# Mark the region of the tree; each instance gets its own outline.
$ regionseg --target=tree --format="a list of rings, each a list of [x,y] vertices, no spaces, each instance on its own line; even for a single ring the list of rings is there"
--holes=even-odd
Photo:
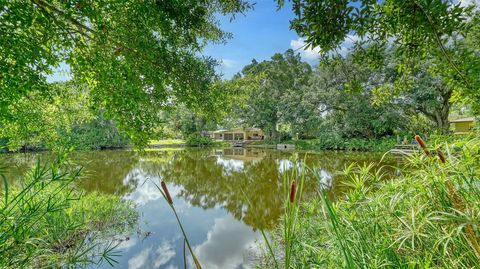
[[[0,117],[0,137],[8,139],[7,145],[9,150],[16,150],[21,147],[28,148],[34,148],[44,146],[51,148],[55,148],[61,146],[65,146],[68,139],[66,134],[70,133],[71,129],[74,125],[80,125],[90,120],[93,115],[87,110],[88,98],[87,88],[70,84],[57,83],[50,85],[48,95],[43,95],[39,92],[31,91],[25,96],[21,97],[14,103],[9,106],[9,112],[10,118],[4,117]]]
[[[403,130],[409,121],[398,103],[385,103],[372,106],[373,90],[376,85],[385,83],[389,76],[377,74],[355,62],[351,54],[346,58],[340,57],[323,63],[314,73],[307,87],[304,99],[311,103],[310,107],[316,107],[315,113],[320,117],[318,135],[327,134],[332,134],[348,138],[356,137],[365,138],[376,138],[387,135],[392,135],[398,130]]]
[[[150,131],[159,123],[157,114],[170,103],[182,103],[193,107],[208,108],[215,98],[210,95],[210,83],[216,79],[213,67],[215,63],[212,59],[199,56],[199,52],[207,42],[221,42],[229,35],[220,30],[213,14],[234,14],[249,9],[251,5],[241,0],[188,1],[92,0],[53,1],[35,0],[5,0],[0,8],[0,115],[4,120],[14,121],[17,115],[12,111],[13,104],[32,93],[47,96],[51,87],[46,78],[53,68],[64,62],[70,66],[74,79],[79,83],[84,83],[89,86],[92,106],[104,110],[107,117],[115,119],[118,124],[137,144],[145,145]]]
[[[401,94],[399,98],[402,103],[405,104],[407,110],[412,109],[414,113],[420,112],[430,120],[436,128],[440,132],[445,134],[449,132],[450,127],[449,118],[450,111],[452,104],[450,100],[453,93],[453,88],[445,83],[442,79],[437,76],[433,75],[427,71],[425,66],[414,75],[414,85],[412,89]]]
[[[21,98],[11,105],[13,118],[11,121],[0,116],[0,137],[6,140],[6,148],[11,151],[23,149],[54,149],[73,146],[77,149],[95,149],[127,146],[130,140],[119,132],[115,121],[104,117],[102,110],[92,111],[88,109],[89,99],[88,87],[70,82],[65,83],[55,83],[50,86],[48,96],[32,91],[26,96]]]
[[[428,125],[436,131],[445,134],[449,132],[450,125],[448,119],[453,101],[451,99],[454,92],[454,87],[444,80],[440,74],[436,71],[443,62],[434,57],[429,57],[418,63],[418,67],[409,73],[409,85],[399,85],[402,81],[398,78],[402,76],[402,70],[398,70],[397,57],[396,58],[398,47],[392,46],[378,52],[380,58],[384,58],[384,62],[373,68],[368,68],[371,77],[384,78],[383,82],[379,83],[373,88],[374,92],[374,97],[373,102],[377,104],[386,104],[393,103],[399,105],[411,118],[416,117],[418,113],[425,117]],[[352,54],[352,56],[358,64],[362,65],[363,56],[357,57],[363,52],[358,51]],[[394,95],[385,94],[378,91],[387,87],[390,87]]]
[[[311,68],[309,64],[301,61],[300,56],[290,49],[283,54],[278,53],[272,56],[271,60],[258,63],[254,59],[251,64],[244,67],[241,73],[233,79],[238,91],[248,97],[243,99],[243,103],[237,104],[237,115],[243,119],[244,124],[261,128],[271,139],[278,138],[277,126],[282,123],[296,125],[295,116],[292,112],[295,110],[300,109],[297,105],[298,100],[297,98],[300,94],[302,86],[306,84],[311,74]]]
[[[383,61],[378,56],[377,51],[393,43],[397,47],[396,54],[396,67],[400,74],[397,78],[396,88],[390,87],[378,87],[376,93],[381,94],[394,95],[403,90],[408,90],[413,84],[413,75],[425,59],[435,58],[438,64],[437,74],[445,83],[454,88],[454,96],[466,98],[473,104],[479,103],[480,99],[478,92],[480,85],[479,77],[480,71],[477,67],[479,63],[478,48],[478,40],[473,42],[478,35],[478,15],[472,17],[473,7],[462,5],[461,1],[433,0],[409,0],[405,1],[387,0],[340,0],[292,0],[292,7],[297,17],[291,21],[291,26],[300,36],[304,37],[308,47],[319,47],[326,56],[329,51],[337,49],[345,39],[353,40],[355,44],[354,49],[358,51],[364,51],[364,62],[373,61]],[[278,0],[279,5],[283,6],[284,0]],[[370,49],[365,48],[365,44],[369,45]],[[457,44],[463,44],[464,49]]]

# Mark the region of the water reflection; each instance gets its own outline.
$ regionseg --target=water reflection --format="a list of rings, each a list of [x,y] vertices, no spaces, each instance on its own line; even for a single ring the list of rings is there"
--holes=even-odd
[[[143,155],[130,151],[112,151],[76,152],[71,155],[72,162],[85,167],[88,174],[77,184],[86,191],[99,191],[118,195],[125,199],[134,201],[141,216],[138,230],[135,234],[118,236],[121,241],[119,247],[123,255],[117,259],[119,263],[115,268],[183,268],[183,240],[178,226],[169,208],[152,182],[163,180],[167,182],[180,216],[201,263],[207,268],[249,268],[248,261],[258,250],[259,228],[266,229],[272,228],[277,222],[282,212],[283,174],[291,169],[298,169],[300,164],[295,165],[292,159],[305,160],[307,165],[319,167],[320,183],[313,177],[307,177],[305,184],[305,196],[314,195],[319,188],[328,188],[333,196],[341,192],[341,175],[336,172],[352,162],[359,163],[377,161],[381,158],[375,154],[326,152],[318,153],[308,153],[296,151],[287,152],[272,150],[234,148],[236,149],[184,149],[149,151]],[[11,177],[19,177],[40,155],[44,160],[52,157],[48,154],[36,154],[0,155],[0,161],[10,167],[8,172]]]
[[[238,268],[244,264],[248,264],[249,259],[249,255],[254,255],[250,252],[254,252],[258,251],[257,239],[260,238],[260,234],[259,234],[235,219],[231,215],[227,215],[221,218],[215,219],[214,224],[210,231],[207,234],[207,240],[198,246],[194,250],[200,261],[203,261],[202,266],[206,268],[218,269],[223,268]]]

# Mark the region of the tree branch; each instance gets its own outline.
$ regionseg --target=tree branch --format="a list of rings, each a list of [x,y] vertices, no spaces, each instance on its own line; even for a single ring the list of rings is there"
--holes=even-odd
[[[434,23],[432,18],[421,5],[415,0],[413,0],[414,4],[418,6],[421,10],[427,19],[428,20],[433,32],[434,32],[435,39],[438,46],[440,48],[446,59],[449,64],[461,78],[467,85],[469,88],[471,84],[469,81],[465,76],[460,70],[448,53],[440,38],[440,34]]]
[[[34,3],[39,7],[45,10],[51,10],[51,11],[56,13],[66,19],[75,26],[79,31],[79,33],[88,37],[90,38],[92,37],[88,34],[90,33],[94,33],[95,31],[91,28],[81,23],[77,20],[73,18],[67,16],[67,14],[62,10],[42,0],[30,0]]]

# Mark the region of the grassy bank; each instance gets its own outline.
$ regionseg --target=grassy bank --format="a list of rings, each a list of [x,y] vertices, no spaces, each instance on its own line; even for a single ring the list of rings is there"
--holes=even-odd
[[[137,215],[132,204],[123,202],[117,196],[95,193],[84,194],[74,187],[74,182],[81,177],[81,169],[72,168],[64,162],[66,157],[62,156],[50,164],[37,163],[24,179],[9,185],[7,179],[3,177],[0,195],[0,268],[57,268],[82,266],[94,263],[114,263],[115,249],[115,243],[110,239],[116,232],[121,232],[130,227],[136,222]]]
[[[179,139],[175,139],[153,140],[149,142],[149,147],[157,148],[180,147],[223,147],[230,146],[229,142],[221,141],[216,141],[201,135],[191,135],[187,140]]]
[[[290,268],[474,268],[479,265],[480,251],[479,245],[480,207],[480,137],[447,144],[431,145],[428,156],[424,154],[413,156],[407,160],[406,167],[399,170],[399,176],[389,179],[383,177],[382,171],[373,170],[373,166],[351,166],[346,169],[348,191],[337,201],[331,202],[325,193],[320,193],[314,199],[302,204],[297,225],[297,232],[292,240],[293,254],[290,263]],[[277,244],[280,248],[284,245],[280,239],[284,229],[279,226]]]
[[[385,138],[373,139],[355,138],[351,138],[347,139],[343,138],[322,138],[307,140],[296,140],[288,141],[285,143],[290,143],[295,144],[297,149],[314,150],[338,150],[361,151],[385,152],[393,148],[396,142],[396,138],[387,137]]]

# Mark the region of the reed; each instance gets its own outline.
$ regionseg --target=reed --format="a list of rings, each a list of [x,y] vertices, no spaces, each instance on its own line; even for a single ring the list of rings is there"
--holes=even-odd
[[[295,236],[297,242],[302,242],[295,245],[295,258],[291,260],[291,267],[297,268],[478,268],[479,260],[477,245],[480,223],[480,137],[445,143],[441,142],[434,147],[441,145],[442,150],[430,150],[426,142],[418,136],[417,141],[424,152],[410,156],[393,177],[386,177],[382,167],[371,165],[351,165],[345,168],[345,184],[347,189],[333,202],[329,197],[327,192],[321,192],[319,196],[302,204],[302,213],[298,219],[299,227]]]
[[[284,172],[283,178],[284,180],[284,191],[285,195],[284,202],[283,229],[284,255],[284,268],[291,268],[292,259],[294,258],[294,246],[296,242],[296,232],[298,228],[297,221],[302,193],[303,193],[303,188],[306,170],[305,161],[301,162],[300,172],[298,169],[298,162],[295,160],[292,167],[289,171]],[[299,185],[297,189],[297,179],[299,181]]]
[[[281,248],[283,251],[283,266],[285,269],[292,268],[292,261],[295,257],[295,246],[298,245],[298,241],[296,237],[297,230],[299,229],[297,221],[299,212],[300,202],[302,199],[303,189],[307,168],[305,165],[305,158],[299,167],[299,161],[295,160],[294,161],[291,169],[287,170],[287,167],[284,167],[283,179],[284,193],[284,213],[282,217],[283,222],[281,228],[281,240],[282,244]],[[268,248],[270,257],[273,261],[274,268],[279,268],[279,263],[273,250],[272,245],[262,229],[261,231],[265,242]]]
[[[450,178],[446,175],[447,179],[445,183],[451,200],[455,209],[461,213],[464,213],[465,209],[465,203],[462,198],[458,194],[456,189]],[[475,231],[471,223],[466,223],[465,228],[466,234],[469,241],[478,258],[480,259],[480,245],[476,236]],[[425,155],[429,156],[428,148],[425,142],[417,135],[415,138],[420,145],[424,149]],[[446,157],[440,149],[437,149],[437,155],[441,164],[446,164],[447,162]]]
[[[198,269],[202,269],[202,267],[200,263],[194,253],[193,248],[192,248],[187,235],[178,215],[174,205],[173,200],[168,190],[168,188],[165,182],[161,180],[160,186],[162,187],[158,186],[154,181],[153,183],[156,187],[159,190],[173,212],[184,238],[184,243],[186,243],[188,249],[191,254],[196,268]],[[186,267],[186,262],[184,263],[185,267]],[[185,256],[184,259],[185,261]]]
[[[118,197],[96,193],[84,194],[75,188],[73,184],[82,174],[82,168],[71,169],[67,164],[67,153],[57,155],[56,160],[51,163],[42,163],[38,160],[32,169],[16,184],[10,184],[5,176],[1,175],[3,185],[0,191],[0,268],[62,268],[85,267],[89,265],[105,263],[112,265],[116,263],[117,254],[115,241],[108,240],[102,243],[109,232],[122,232],[126,225],[133,226],[137,216],[133,207],[130,203],[123,203]]]

